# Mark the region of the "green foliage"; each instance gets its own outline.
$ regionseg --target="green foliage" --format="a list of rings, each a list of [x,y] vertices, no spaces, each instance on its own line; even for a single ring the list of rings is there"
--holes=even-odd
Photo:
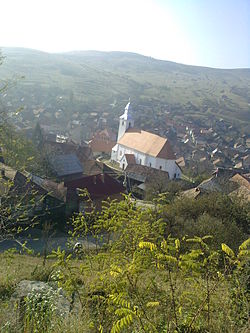
[[[249,232],[249,224],[250,220],[249,209],[249,203],[240,202],[240,201],[234,198],[230,198],[224,194],[212,193],[195,199],[183,198],[177,198],[171,203],[162,208],[162,217],[165,222],[166,228],[166,232],[180,238],[186,235],[193,236],[198,235],[202,236],[209,235],[213,235],[213,246],[217,248],[224,242],[236,249],[239,245],[246,237]]]
[[[26,296],[22,305],[24,314],[24,322],[23,324],[25,332],[44,333],[49,332],[53,323],[53,318],[56,313],[56,305],[55,301],[58,296],[56,291],[50,290],[43,290],[38,292],[34,291],[30,293]]]
[[[46,166],[46,162],[42,158],[41,154],[35,147],[32,142],[24,137],[21,133],[17,133],[12,126],[12,125],[7,122],[0,125],[0,137],[1,147],[3,151],[3,157],[6,164],[18,170],[24,170],[24,169],[33,173],[41,175],[45,174]]]
[[[159,198],[159,195],[164,196],[164,202],[167,203],[173,201],[176,196],[177,195],[182,191],[183,191],[191,187],[193,184],[190,183],[183,180],[170,180],[165,178],[164,176],[160,177],[159,176],[157,177],[151,177],[150,181],[146,184],[145,199],[151,201],[155,200]]]
[[[66,331],[80,331],[93,333],[102,332],[124,332],[129,333],[142,332],[146,333],[207,332],[213,333],[222,332],[229,333],[246,329],[248,317],[248,294],[247,281],[249,273],[249,247],[250,241],[246,240],[233,249],[223,241],[219,247],[211,235],[186,235],[179,237],[167,233],[167,225],[178,203],[162,204],[161,199],[151,209],[139,208],[130,197],[125,196],[123,201],[106,201],[102,211],[97,213],[88,195],[86,191],[82,194],[88,203],[84,212],[73,218],[72,242],[78,240],[86,240],[90,237],[94,244],[84,246],[76,253],[68,253],[59,249],[52,254],[56,261],[48,278],[55,282],[66,291],[71,303],[71,314],[63,324],[49,318],[47,329],[55,332]],[[199,214],[206,208],[197,204],[188,202],[183,204],[191,211],[182,210],[182,214],[193,214],[199,212],[196,219],[199,220]],[[218,210],[214,214],[223,213],[222,220],[228,215],[222,210]],[[33,311],[30,320],[37,317]],[[40,305],[34,308],[40,309]]]
[[[3,172],[0,177],[0,199],[1,203],[0,226],[0,241],[18,236],[23,229],[34,224],[36,217],[32,214],[43,198],[37,198],[37,192],[30,185],[30,180],[27,176],[27,181],[23,181],[25,177],[17,172],[26,170],[35,173],[43,173],[43,163],[38,152],[30,141],[25,138],[21,133],[16,131],[10,121],[10,117],[2,105],[0,105],[0,152],[1,162],[3,162],[9,167],[13,167],[15,170],[7,170],[10,176],[5,175]],[[0,93],[6,92],[8,89],[8,84],[4,82],[0,81]],[[20,108],[16,110],[16,114],[22,110]],[[0,66],[2,58],[0,53]],[[21,177],[16,181],[17,175]]]
[[[57,252],[58,260],[57,266],[60,270],[59,285],[70,291],[78,294],[83,312],[91,303],[90,312],[96,318],[92,321],[95,333],[99,330],[116,332],[216,332],[219,326],[222,331],[221,316],[218,306],[223,288],[226,288],[226,282],[229,273],[233,275],[233,264],[222,266],[222,255],[220,250],[215,248],[213,237],[206,235],[181,238],[166,236],[162,232],[162,215],[165,207],[158,203],[154,209],[144,210],[135,206],[128,196],[123,201],[119,203],[115,201],[106,202],[102,211],[96,214],[91,210],[75,218],[73,235],[78,237],[92,235],[96,240],[99,246],[91,250],[84,247],[81,253],[76,254],[80,261],[78,266],[72,263],[72,257],[62,252]],[[241,244],[237,257],[242,258],[242,264],[247,260],[245,253],[248,241]],[[243,328],[246,321],[239,319],[237,323],[233,323],[234,315],[227,317],[229,313],[225,311],[222,315],[234,326],[240,324]],[[232,256],[230,248],[224,244],[221,249]],[[92,294],[90,303],[85,300]],[[234,308],[239,309],[237,303]],[[79,281],[79,272],[82,273]]]
[[[249,238],[239,246],[237,256],[231,248],[224,244],[222,244],[222,250],[225,254],[226,265],[228,274],[227,276],[230,286],[230,299],[231,303],[230,312],[230,316],[241,327],[248,324],[249,318],[249,287],[250,265],[250,238]]]

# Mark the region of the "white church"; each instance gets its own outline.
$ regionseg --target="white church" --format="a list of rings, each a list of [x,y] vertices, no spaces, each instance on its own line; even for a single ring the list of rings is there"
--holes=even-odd
[[[125,170],[128,165],[132,163],[141,165],[167,172],[169,179],[181,178],[181,170],[175,160],[175,155],[173,152],[168,139],[159,136],[139,129],[134,128],[133,110],[129,101],[125,108],[124,114],[120,116],[117,144],[112,149],[111,160],[118,162],[122,170]]]

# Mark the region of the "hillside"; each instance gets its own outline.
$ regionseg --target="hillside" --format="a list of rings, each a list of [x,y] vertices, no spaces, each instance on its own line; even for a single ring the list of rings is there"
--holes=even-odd
[[[166,111],[181,116],[197,118],[204,121],[216,117],[226,119],[241,130],[249,133],[250,112],[250,69],[216,69],[184,65],[171,62],[158,60],[137,54],[122,52],[114,52],[82,51],[59,54],[51,54],[34,50],[14,48],[5,48],[1,50],[5,57],[4,62],[0,67],[0,75],[1,79],[13,80],[2,101],[9,110],[18,107],[23,106],[22,116],[24,120],[34,121],[34,117],[45,117],[51,122],[57,122],[64,126],[74,113],[82,121],[86,120],[90,113],[105,114],[109,123],[114,125],[121,111],[129,97],[137,107],[136,119],[141,119],[142,115],[146,115],[147,121],[142,125],[155,127],[154,120],[156,116],[163,117]]]

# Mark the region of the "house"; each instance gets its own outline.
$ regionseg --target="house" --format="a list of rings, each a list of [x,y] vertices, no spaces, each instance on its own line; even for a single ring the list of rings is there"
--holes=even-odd
[[[114,175],[114,169],[112,169],[109,167],[104,163],[100,161],[94,160],[88,160],[83,163],[83,175],[86,176],[96,175],[101,173],[106,174]]]
[[[250,154],[247,155],[243,157],[242,158],[242,164],[243,168],[248,169],[250,169]]]
[[[101,209],[102,202],[108,198],[113,199],[122,199],[121,193],[125,192],[124,188],[118,181],[107,174],[98,174],[94,175],[88,176],[72,180],[65,181],[64,184],[67,189],[67,200],[66,198],[67,206],[67,213],[71,214],[74,212],[82,211],[82,210],[87,204],[86,198],[81,197],[80,190],[87,190],[92,201],[97,209]]]
[[[102,130],[94,134],[94,135],[90,141],[89,144],[95,156],[96,155],[104,154],[108,154],[110,155],[112,148],[116,143],[116,136],[111,129],[106,128]]]
[[[246,148],[249,149],[250,149],[250,138],[247,138],[246,141]]]
[[[37,147],[42,149],[48,155],[59,155],[66,154],[75,153],[80,161],[81,162],[93,158],[91,147],[87,144],[83,142],[79,144],[75,142],[66,135],[61,133],[57,126],[51,126],[41,125],[38,123],[34,129],[33,138],[34,143]]]
[[[235,183],[238,185],[237,189],[236,189],[230,193],[230,196],[235,196],[235,195],[241,198],[242,200],[250,202],[250,180],[248,176],[243,174],[238,174],[237,172],[231,179],[230,177],[230,181]]]
[[[124,170],[127,169],[128,165],[136,165],[135,155],[133,154],[124,154],[121,159],[120,161],[120,165],[122,165],[122,169]]]
[[[247,174],[241,174],[236,171],[232,169],[228,169],[218,168],[209,179],[203,181],[199,186],[182,192],[181,196],[195,199],[201,196],[209,193],[218,192],[222,193],[227,194],[231,197],[238,196],[241,200],[250,202],[250,180]]]
[[[93,156],[91,148],[86,144],[77,144],[71,141],[58,141],[58,135],[56,141],[52,141],[46,140],[43,144],[43,148],[47,155],[58,155],[69,154],[74,153],[80,161],[82,163],[85,161],[93,158]]]
[[[176,161],[176,163],[180,166],[178,167],[184,168],[186,165],[185,158],[183,156],[179,157]]]
[[[167,173],[170,179],[179,178],[181,177],[181,170],[175,161],[175,155],[173,152],[168,139],[164,138],[152,133],[134,128],[133,110],[130,102],[126,105],[124,113],[120,118],[117,142],[115,146],[112,149],[111,160],[119,163],[121,169],[125,170],[126,163],[124,163],[125,154],[134,155],[134,159],[136,164],[149,167],[150,168],[161,170]]]
[[[237,188],[237,185],[234,183],[229,181],[231,177],[235,175],[236,171],[232,169],[218,168],[217,168],[209,179],[203,181],[199,186],[200,189],[205,190],[209,192],[219,192],[223,193],[228,194]]]
[[[158,169],[151,168],[147,166],[135,164],[129,164],[126,169],[125,172],[126,177],[130,178],[131,179],[137,183],[144,183],[149,182],[151,178],[157,177],[165,180],[169,179],[168,174],[168,173]]]
[[[180,193],[180,197],[192,199],[196,199],[202,197],[200,196],[207,195],[209,193],[208,191],[199,187],[194,187],[196,188],[192,188],[184,191]]]
[[[250,181],[248,177],[243,174],[236,173],[233,177],[230,178],[230,181],[237,183],[239,186],[243,186],[247,188],[250,192]]]
[[[51,167],[52,171],[59,180],[63,180],[77,178],[81,177],[83,173],[83,168],[79,160],[76,155],[77,154],[66,154],[62,155],[58,155],[52,156],[49,159],[49,163]]]
[[[33,221],[39,221],[41,224],[46,221],[50,221],[53,223],[63,224],[64,220],[66,196],[66,189],[63,183],[56,183],[50,180],[44,179],[34,175],[25,171],[18,171],[5,164],[0,163],[1,176],[0,177],[0,195],[2,208],[7,205],[14,210],[16,219],[26,224],[29,224]]]

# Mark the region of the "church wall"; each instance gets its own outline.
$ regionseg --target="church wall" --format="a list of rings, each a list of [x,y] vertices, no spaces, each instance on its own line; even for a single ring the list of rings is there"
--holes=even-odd
[[[161,169],[168,172],[169,174],[169,178],[171,179],[178,178],[180,177],[180,173],[177,169],[177,164],[176,166],[175,160],[169,160],[160,158],[156,158],[156,167],[157,169]]]
[[[146,159],[146,155],[133,149],[123,146],[119,144],[118,146],[117,159],[117,160],[119,163],[124,154],[134,154],[136,162],[136,164],[139,164],[146,165],[145,163]]]
[[[176,178],[180,178],[181,174],[180,170],[177,166],[175,162],[175,160],[169,160],[155,157],[147,155],[147,162],[145,165],[158,169],[165,171],[169,173],[169,178],[171,179]]]
[[[170,179],[179,178],[181,177],[181,171],[177,165],[176,166],[175,160],[169,160],[155,157],[142,153],[130,148],[120,145],[118,145],[117,158],[117,162],[119,162],[122,169],[123,165],[123,158],[124,154],[134,154],[136,162],[136,164],[139,164],[158,169],[168,172],[169,176]],[[126,162],[123,167],[126,168]]]

